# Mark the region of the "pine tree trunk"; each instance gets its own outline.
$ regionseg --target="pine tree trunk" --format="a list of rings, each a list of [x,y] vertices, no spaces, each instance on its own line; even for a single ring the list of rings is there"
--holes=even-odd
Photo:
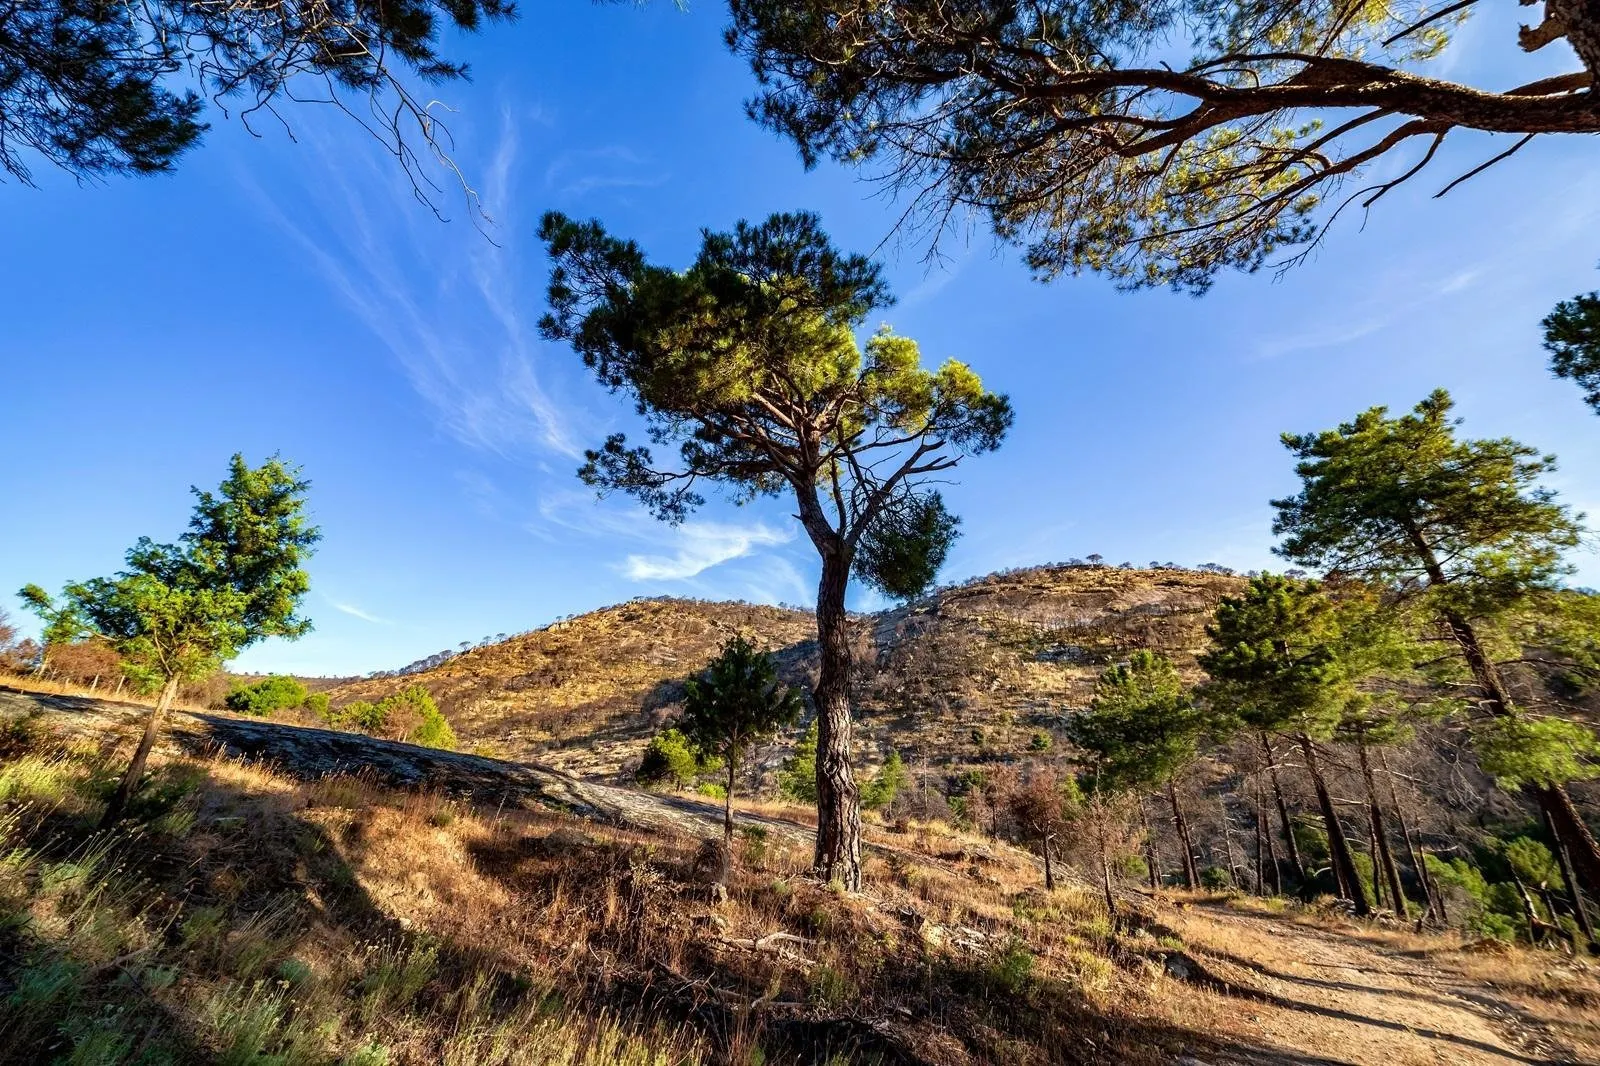
[[[1391,801],[1413,872],[1423,896],[1425,917],[1436,915],[1435,893],[1411,830],[1392,775],[1388,771],[1386,757],[1380,748],[1379,755],[1379,765],[1387,776]]]
[[[1600,952],[1600,941],[1596,940],[1595,930],[1587,910],[1584,894],[1575,875],[1569,852],[1557,832],[1547,810],[1545,813],[1545,823],[1554,843],[1554,848],[1578,924],[1587,940],[1591,953]]]
[[[1307,880],[1305,869],[1300,854],[1287,804],[1284,797],[1273,752],[1265,731],[1259,733],[1260,744],[1265,758],[1277,810],[1286,847],[1286,857],[1290,872],[1299,884],[1304,884]]]
[[[1045,884],[1047,892],[1054,890],[1055,886],[1051,853],[1052,834],[1047,830],[1041,833],[1041,852],[1043,861]]]
[[[1370,765],[1367,747],[1363,741],[1357,744],[1360,766],[1368,796],[1374,846],[1375,850],[1374,861],[1381,863],[1382,875],[1386,880],[1394,912],[1402,918],[1407,916],[1406,899],[1399,871],[1389,839],[1378,796],[1375,778]],[[1375,869],[1375,882],[1379,877]]]
[[[1192,891],[1199,886],[1198,872],[1194,859],[1192,842],[1188,830],[1188,824],[1183,811],[1173,779],[1169,779],[1167,783],[1168,798],[1173,814],[1175,827],[1183,853],[1183,870],[1186,888]]]
[[[1221,818],[1221,830],[1223,838],[1225,858],[1227,863],[1230,883],[1237,886],[1238,882],[1237,866],[1231,840],[1230,825],[1230,818],[1225,799],[1220,794],[1218,800]]]
[[[121,819],[141,779],[161,723],[176,697],[179,685],[179,678],[171,677],[164,686],[156,708],[148,715],[142,737],[129,766],[107,806],[100,823],[100,829],[108,828]]]
[[[1149,886],[1154,893],[1161,888],[1160,855],[1144,804],[1144,799],[1142,795],[1139,799],[1140,815],[1145,837],[1147,854],[1147,873]]]
[[[1330,855],[1341,894],[1353,904],[1356,916],[1368,917],[1372,910],[1365,888],[1356,869],[1348,840],[1338,816],[1320,769],[1314,745],[1308,735],[1300,734],[1297,739],[1305,759],[1323,817],[1328,837]]]
[[[1554,829],[1555,836],[1569,851],[1581,888],[1592,894],[1600,893],[1600,846],[1575,808],[1564,785],[1527,785],[1522,792],[1536,803]],[[1456,611],[1445,611],[1443,619],[1460,648],[1478,687],[1482,689],[1492,715],[1502,718],[1516,718],[1517,711],[1495,663],[1484,649],[1471,622]],[[1437,585],[1445,579],[1430,557],[1429,579]]]
[[[1281,895],[1283,891],[1282,876],[1275,849],[1263,784],[1258,777],[1257,782],[1256,825],[1258,837],[1258,854],[1264,848],[1264,858],[1260,860],[1265,873],[1262,888],[1270,886],[1274,895]]]
[[[814,865],[825,881],[838,881],[849,891],[861,889],[861,829],[858,787],[852,772],[852,723],[849,692],[852,658],[845,600],[850,565],[841,548],[823,553],[817,608],[820,665],[818,682],[814,693],[818,724],[816,775],[818,821]]]

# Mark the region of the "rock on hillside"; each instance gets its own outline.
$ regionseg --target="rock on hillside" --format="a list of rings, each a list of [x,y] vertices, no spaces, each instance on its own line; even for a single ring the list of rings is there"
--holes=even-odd
[[[1103,666],[1140,647],[1164,651],[1189,672],[1204,641],[1203,627],[1220,596],[1240,590],[1241,577],[1202,571],[1059,566],[1000,573],[943,590],[913,605],[858,618],[860,761],[870,766],[894,747],[915,760],[951,768],[987,762],[1025,749],[1037,732],[1053,730],[1068,709],[1084,705]],[[650,735],[675,713],[684,679],[702,666],[726,638],[741,631],[777,653],[789,682],[808,683],[814,668],[814,623],[810,613],[779,608],[685,600],[641,600],[597,611],[461,655],[423,674],[363,680],[333,690],[334,704],[380,698],[410,684],[424,684],[444,708],[466,747],[481,746],[504,757],[542,761],[574,773],[614,775],[630,767]],[[770,765],[784,754],[781,744],[763,758]]]

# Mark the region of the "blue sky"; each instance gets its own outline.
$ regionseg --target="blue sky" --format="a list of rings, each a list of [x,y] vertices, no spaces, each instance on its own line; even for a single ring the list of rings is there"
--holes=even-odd
[[[222,121],[172,177],[83,185],[40,171],[41,188],[0,185],[3,418],[1,422],[0,605],[20,614],[10,590],[114,571],[136,536],[175,537],[187,521],[189,484],[215,485],[234,450],[256,461],[276,451],[304,466],[324,540],[312,566],[314,634],[296,643],[269,642],[247,652],[238,666],[329,675],[393,667],[467,639],[520,630],[636,595],[670,594],[808,603],[815,591],[811,549],[779,500],[738,508],[717,502],[678,530],[656,524],[624,499],[597,501],[573,476],[582,448],[633,422],[626,403],[592,384],[571,352],[536,336],[546,270],[534,230],[544,209],[600,218],[665,263],[691,258],[700,228],[797,208],[817,209],[840,246],[868,252],[889,237],[899,209],[841,167],[803,172],[791,148],[743,118],[750,75],[720,44],[721,10],[571,3],[531,7],[521,22],[460,43],[475,81],[443,88],[463,165],[494,220],[488,242],[450,201],[446,224],[420,206],[372,142],[324,109],[290,111],[294,132]],[[1278,433],[1326,428],[1375,403],[1407,408],[1440,384],[1452,390],[1471,435],[1513,435],[1561,456],[1555,487],[1579,509],[1600,515],[1600,424],[1571,384],[1548,378],[1536,323],[1556,300],[1600,284],[1600,188],[1592,141],[1543,141],[1437,202],[1430,194],[1504,144],[1461,136],[1422,178],[1390,195],[1367,219],[1348,213],[1309,262],[1283,275],[1225,276],[1207,297],[1118,292],[1094,276],[1041,285],[982,232],[947,239],[931,268],[922,243],[891,238],[881,251],[901,303],[882,316],[936,359],[959,356],[1015,400],[1017,425],[1001,452],[964,463],[947,497],[966,521],[946,578],[1100,552],[1110,560],[1272,565],[1269,500],[1296,485]],[[1512,85],[1571,65],[1569,55],[1521,56],[1512,45],[1517,9],[1471,23],[1446,72],[1488,85]],[[1579,582],[1600,586],[1600,556],[1576,554]]]

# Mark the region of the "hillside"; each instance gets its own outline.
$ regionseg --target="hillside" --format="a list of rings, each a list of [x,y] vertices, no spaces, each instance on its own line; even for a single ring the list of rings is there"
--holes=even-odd
[[[1050,731],[1067,709],[1086,703],[1095,676],[1106,663],[1136,648],[1161,649],[1189,670],[1204,640],[1203,627],[1220,596],[1241,588],[1243,578],[1202,571],[1061,566],[1006,572],[947,589],[913,605],[857,618],[858,661],[857,694],[863,762],[871,765],[892,745],[909,758],[957,768],[1021,752],[1039,730]],[[465,745],[512,758],[533,758],[583,774],[615,775],[626,770],[681,697],[681,681],[706,663],[726,638],[741,631],[777,653],[787,680],[804,683],[814,668],[814,622],[807,612],[728,603],[660,598],[610,607],[459,655],[426,672],[343,684],[330,692],[334,704],[381,698],[411,684],[424,684],[439,702]]]

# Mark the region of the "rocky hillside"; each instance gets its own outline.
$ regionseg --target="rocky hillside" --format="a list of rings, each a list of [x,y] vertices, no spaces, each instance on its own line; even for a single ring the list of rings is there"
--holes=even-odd
[[[1226,574],[1174,569],[1142,570],[1072,566],[1012,571],[951,587],[911,606],[857,618],[862,761],[869,765],[886,753],[890,740],[914,764],[941,766],[945,772],[1017,753],[1057,726],[1065,712],[1086,702],[1099,669],[1136,648],[1160,649],[1189,670],[1204,641],[1203,627],[1219,598],[1240,588],[1244,579]],[[742,631],[776,653],[790,682],[807,683],[815,669],[814,622],[807,612],[738,604],[669,599],[636,601],[594,612],[463,654],[423,674],[362,680],[332,690],[333,703],[379,699],[409,684],[425,684],[452,721],[464,745],[519,759],[535,758],[575,773],[609,775],[626,772],[646,741],[675,711],[684,679],[701,667],[727,637]],[[767,759],[781,757],[782,744]]]

